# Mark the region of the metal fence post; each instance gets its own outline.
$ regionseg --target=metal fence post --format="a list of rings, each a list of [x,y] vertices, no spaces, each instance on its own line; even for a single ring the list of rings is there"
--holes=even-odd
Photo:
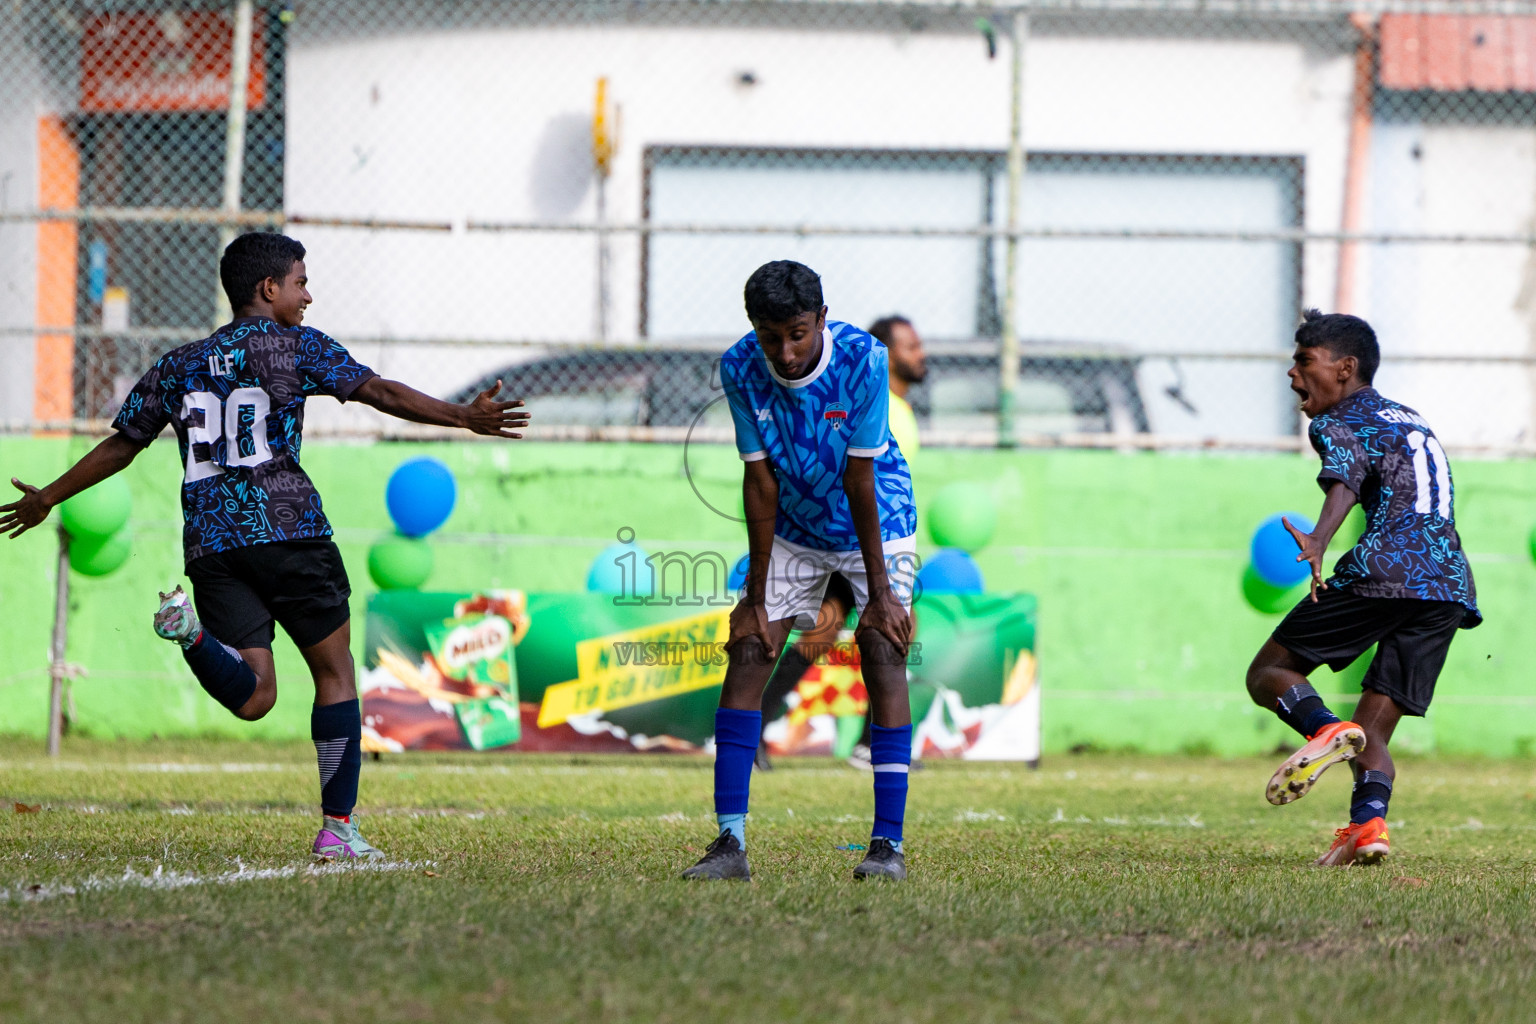
[[[50,689],[47,743],[47,754],[51,757],[59,756],[63,725],[63,688],[67,672],[65,660],[67,644],[69,583],[69,535],[61,524],[57,530],[59,549],[57,565],[55,616],[50,647]]]
[[[240,213],[247,114],[247,94],[252,43],[253,21],[253,0],[238,0],[235,7],[234,30],[230,72],[230,86],[226,127],[223,203],[223,212],[233,215]],[[221,283],[216,288],[215,328],[230,321],[232,313]],[[229,221],[221,226],[218,249],[220,256],[236,235],[237,225]]]
[[[1019,211],[1025,166],[1025,154],[1023,142],[1023,96],[1024,52],[1029,30],[1028,14],[1017,9],[1012,16],[1011,39],[1011,88],[1009,145],[1007,157],[1006,235],[1004,269],[1005,279],[999,364],[998,447],[1012,447],[1014,443],[1014,407],[1019,365],[1017,289],[1019,235]]]

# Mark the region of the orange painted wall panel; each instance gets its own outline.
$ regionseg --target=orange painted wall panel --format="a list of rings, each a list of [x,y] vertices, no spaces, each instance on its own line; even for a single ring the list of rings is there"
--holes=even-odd
[[[1458,16],[1424,18],[1421,24],[1420,48],[1423,64],[1424,87],[1435,90],[1454,91],[1465,89],[1467,81],[1464,38],[1465,30],[1463,17]]]
[[[1414,90],[1422,88],[1423,79],[1420,56],[1420,22],[1424,19],[1416,15],[1387,15],[1382,18],[1380,27],[1379,62],[1378,78],[1384,88],[1396,90]]]
[[[1511,64],[1510,89],[1517,91],[1536,91],[1536,18],[1510,18],[1508,29],[1508,39]]]
[[[36,324],[45,327],[72,327],[75,322],[77,265],[77,225],[73,222],[41,222],[37,228]],[[61,118],[45,116],[38,121],[39,186],[38,205],[40,209],[75,209],[79,202],[79,161],[76,146]],[[73,385],[74,339],[71,334],[39,334],[35,343],[34,418],[44,421],[63,421],[73,418]]]
[[[1387,14],[1381,20],[1378,79],[1382,87],[1395,90],[1478,91],[1485,92],[1536,91],[1536,17],[1519,17]]]
[[[1509,18],[1481,16],[1465,18],[1466,87],[1476,91],[1503,92],[1511,89],[1512,67],[1507,28]]]

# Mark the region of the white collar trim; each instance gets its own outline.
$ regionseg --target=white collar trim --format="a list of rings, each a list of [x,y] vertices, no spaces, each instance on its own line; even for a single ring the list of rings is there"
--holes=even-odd
[[[822,339],[822,352],[817,365],[814,370],[803,378],[792,380],[781,377],[775,370],[771,361],[764,354],[762,357],[770,375],[779,384],[792,389],[802,388],[814,382],[825,370],[829,364],[832,352],[833,344],[832,336],[829,328],[824,327]]]

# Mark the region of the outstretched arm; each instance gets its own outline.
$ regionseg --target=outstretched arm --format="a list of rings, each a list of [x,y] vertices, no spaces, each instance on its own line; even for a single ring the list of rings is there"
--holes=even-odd
[[[24,496],[15,502],[0,507],[0,533],[9,533],[13,539],[44,521],[53,507],[126,468],[144,448],[119,433],[115,432],[96,446],[58,479],[41,489],[12,478],[11,482]]]
[[[361,402],[389,415],[412,422],[465,429],[478,434],[516,439],[523,436],[515,431],[528,426],[529,414],[522,410],[523,401],[498,402],[494,399],[503,386],[500,380],[466,404],[460,405],[433,398],[400,382],[374,376],[359,385],[348,398]]]
[[[1311,600],[1316,603],[1318,591],[1326,588],[1322,575],[1322,561],[1333,537],[1351,509],[1358,501],[1358,495],[1344,482],[1334,482],[1329,488],[1315,528],[1311,534],[1301,532],[1286,519],[1282,519],[1283,526],[1290,532],[1300,548],[1296,561],[1310,563],[1312,572],[1311,589]]]
[[[868,603],[860,616],[859,631],[874,629],[885,635],[902,655],[907,654],[913,631],[911,618],[891,590],[883,548],[880,519],[875,489],[874,458],[849,455],[845,461],[844,486],[864,562],[869,591]]]

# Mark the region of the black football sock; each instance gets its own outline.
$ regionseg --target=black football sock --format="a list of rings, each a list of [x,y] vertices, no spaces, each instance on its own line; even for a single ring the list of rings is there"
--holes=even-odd
[[[1310,738],[1325,726],[1341,721],[1325,704],[1310,683],[1303,683],[1292,687],[1277,700],[1275,711],[1283,722],[1306,738]]]
[[[205,691],[228,710],[235,713],[249,701],[257,686],[257,677],[237,651],[222,644],[204,629],[192,644],[182,650],[184,659]]]
[[[348,818],[355,807],[361,763],[361,715],[358,700],[352,699],[324,706],[316,705],[312,708],[311,731],[317,752],[323,813],[329,817]]]
[[[790,646],[782,655],[765,689],[762,704],[762,722],[764,726],[785,714],[785,698],[793,691],[812,663],[796,646]]]
[[[1365,770],[1354,784],[1351,802],[1351,824],[1363,824],[1375,818],[1386,818],[1393,784],[1391,778],[1384,772],[1373,770]]]

